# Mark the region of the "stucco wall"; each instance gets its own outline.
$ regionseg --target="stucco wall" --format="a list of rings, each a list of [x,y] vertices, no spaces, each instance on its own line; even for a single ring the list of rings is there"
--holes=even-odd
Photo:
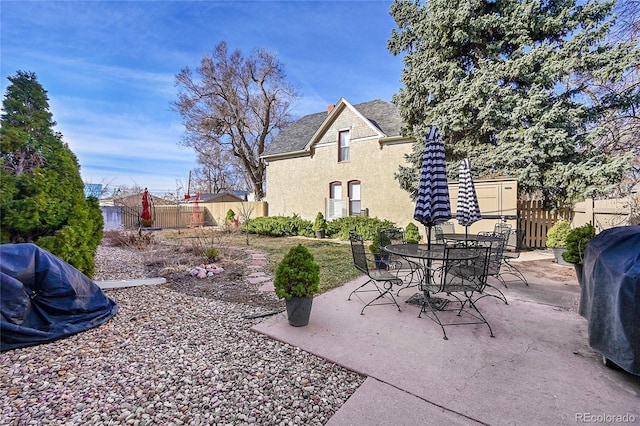
[[[369,209],[369,215],[389,219],[404,227],[413,213],[413,204],[408,194],[400,188],[393,176],[399,164],[405,164],[404,154],[409,152],[411,147],[410,142],[399,144],[385,144],[381,146],[376,138],[352,140],[350,150],[350,161],[338,162],[337,130],[345,129],[337,122],[335,132],[331,142],[324,137],[322,143],[317,145],[312,156],[270,161],[267,167],[267,198],[270,216],[299,214],[304,219],[313,220],[318,211],[325,212],[325,203],[330,194],[330,182],[342,181],[343,197],[347,198],[348,182],[358,179],[361,183],[361,207]]]

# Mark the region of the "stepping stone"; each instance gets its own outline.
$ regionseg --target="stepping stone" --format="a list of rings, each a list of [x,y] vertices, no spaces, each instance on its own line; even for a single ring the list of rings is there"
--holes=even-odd
[[[268,292],[274,292],[274,288],[273,281],[269,281],[262,285],[259,289],[259,291]]]
[[[248,282],[251,284],[256,284],[263,283],[266,281],[270,281],[271,279],[271,278],[265,275],[266,276],[258,277],[248,278]]]

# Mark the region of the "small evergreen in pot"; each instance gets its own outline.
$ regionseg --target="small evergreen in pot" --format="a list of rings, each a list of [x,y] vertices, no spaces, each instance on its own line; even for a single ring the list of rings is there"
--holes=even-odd
[[[553,225],[547,232],[546,247],[551,248],[554,253],[557,263],[563,265],[570,266],[570,264],[564,261],[562,255],[566,250],[566,246],[567,242],[566,239],[571,229],[569,221],[565,220],[560,220]]]
[[[319,266],[314,260],[313,256],[305,246],[300,244],[291,248],[277,267],[274,280],[274,287],[276,295],[280,298],[285,299],[289,323],[294,326],[303,326],[308,325],[313,298],[313,296],[319,292]]]
[[[404,237],[407,244],[418,244],[421,238],[418,227],[413,223],[411,222],[406,226],[405,231],[405,235]]]
[[[582,268],[584,260],[584,256],[587,243],[593,238],[595,237],[595,229],[591,224],[588,224],[572,229],[568,234],[566,238],[566,251],[562,254],[563,260],[574,265],[577,277],[579,283],[582,284]]]
[[[316,216],[314,224],[312,228],[316,235],[316,238],[324,238],[326,233],[327,225],[327,223],[324,216],[322,212],[318,212]]]

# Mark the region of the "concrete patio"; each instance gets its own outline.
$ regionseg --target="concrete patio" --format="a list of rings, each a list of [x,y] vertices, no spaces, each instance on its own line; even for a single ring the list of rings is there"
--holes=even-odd
[[[401,312],[393,305],[371,306],[360,316],[361,302],[357,300],[347,301],[348,294],[365,279],[360,278],[315,298],[309,326],[297,328],[289,325],[285,313],[270,318],[253,327],[255,331],[295,346],[366,376],[366,381],[330,420],[328,425],[423,425],[427,424],[554,425],[584,423],[640,423],[640,377],[605,367],[600,356],[588,346],[587,321],[578,315],[579,287],[572,268],[556,264],[547,252],[529,252],[520,257],[519,264],[529,282],[529,287],[518,281],[511,282],[504,292],[509,302],[509,306],[493,298],[485,298],[478,304],[494,330],[495,338],[491,338],[486,324],[447,327],[448,340],[444,340],[440,327],[430,319],[418,317],[419,307],[403,302],[416,292],[413,288],[402,292],[399,300]]]

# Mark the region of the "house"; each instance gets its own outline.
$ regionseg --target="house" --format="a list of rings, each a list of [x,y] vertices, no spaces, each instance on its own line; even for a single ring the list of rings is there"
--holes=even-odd
[[[410,153],[414,138],[403,137],[400,133],[402,122],[396,107],[392,104],[381,100],[376,100],[353,105],[343,98],[325,112],[305,116],[283,129],[261,156],[267,162],[266,175],[267,200],[270,216],[289,216],[297,214],[304,219],[313,220],[318,212],[323,212],[328,220],[351,215],[366,215],[390,220],[404,227],[412,219],[414,204],[409,194],[400,188],[398,181],[394,177],[399,165],[408,165],[404,155]]]

